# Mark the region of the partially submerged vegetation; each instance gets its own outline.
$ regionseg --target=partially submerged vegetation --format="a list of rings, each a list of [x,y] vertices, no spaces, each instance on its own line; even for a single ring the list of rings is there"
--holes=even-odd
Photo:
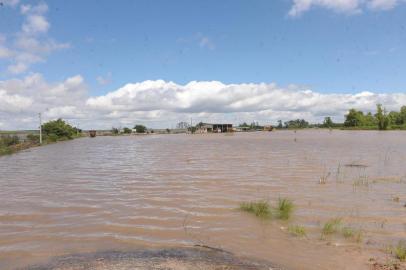
[[[393,253],[395,254],[396,258],[403,262],[406,261],[406,241],[399,241],[398,245],[397,246],[393,248]]]
[[[328,235],[334,234],[335,233],[340,229],[342,220],[340,219],[342,218],[335,218],[330,220],[325,223],[322,229],[322,238],[323,238]]]
[[[304,227],[300,225],[290,225],[288,228],[288,232],[292,235],[298,237],[306,237],[307,235],[305,227]]]
[[[256,202],[244,202],[240,204],[240,210],[250,213],[251,213],[258,217],[263,218],[271,218],[272,216],[271,208],[270,204],[266,201],[258,201]]]
[[[288,220],[293,212],[294,208],[293,202],[290,200],[286,198],[279,198],[278,203],[277,211],[276,212],[277,218],[284,220]]]
[[[291,216],[293,212],[294,208],[293,202],[286,198],[279,198],[277,207],[272,207],[269,202],[264,200],[253,202],[244,202],[240,204],[240,210],[251,213],[258,217],[263,218],[275,218],[284,220],[288,220]]]
[[[346,239],[351,239],[358,243],[362,242],[363,236],[363,232],[361,229],[357,229],[349,226],[343,226],[342,219],[340,218],[335,218],[326,222],[323,226],[322,231],[321,238],[324,239],[328,236],[335,234],[340,234]]]
[[[60,141],[73,139],[77,137],[81,136],[81,130],[74,127],[70,125],[61,119],[56,119],[58,120],[50,121],[42,125],[42,129],[43,137],[42,144],[46,144],[55,142]],[[16,135],[12,135],[8,134],[0,136],[0,155],[10,154],[36,146],[40,146],[40,136],[37,134],[30,133],[23,139]]]

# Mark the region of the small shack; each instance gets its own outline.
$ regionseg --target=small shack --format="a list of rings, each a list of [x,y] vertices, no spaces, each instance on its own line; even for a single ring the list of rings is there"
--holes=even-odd
[[[231,124],[224,124],[214,123],[216,124],[208,123],[201,123],[201,124],[197,126],[197,132],[200,133],[217,133],[232,132],[233,130],[233,125]]]

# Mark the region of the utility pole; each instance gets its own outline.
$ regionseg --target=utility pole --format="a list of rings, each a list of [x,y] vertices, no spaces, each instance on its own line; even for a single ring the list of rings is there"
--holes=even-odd
[[[39,137],[40,141],[40,144],[42,144],[42,120],[41,113],[39,113],[39,127],[40,139]]]

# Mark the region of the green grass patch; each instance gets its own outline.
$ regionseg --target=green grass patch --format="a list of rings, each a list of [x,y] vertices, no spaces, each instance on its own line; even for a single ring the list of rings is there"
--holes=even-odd
[[[241,203],[239,209],[243,211],[251,213],[258,217],[263,218],[275,218],[284,220],[288,220],[291,216],[293,212],[294,206],[292,201],[288,199],[284,198],[279,198],[277,207],[272,207],[269,202],[264,200],[251,202],[245,202]]]
[[[406,261],[406,241],[399,241],[398,245],[397,246],[393,248],[393,252],[398,259],[403,262],[404,261]]]
[[[335,233],[340,229],[341,225],[341,218],[337,218],[330,220],[324,224],[322,231],[322,236],[330,235]]]
[[[344,238],[348,239],[352,239],[359,243],[362,241],[363,237],[363,231],[359,229],[355,229],[347,226],[342,228],[341,232]]]
[[[255,202],[244,202],[240,204],[240,210],[250,213],[251,213],[258,217],[263,218],[271,218],[272,214],[271,212],[271,208],[268,202],[266,201],[259,201]]]
[[[299,237],[306,237],[307,234],[306,231],[305,227],[298,225],[290,225],[288,228],[288,232],[293,235]]]
[[[277,217],[280,219],[284,220],[288,220],[291,216],[293,212],[294,208],[294,205],[292,201],[286,198],[279,198],[278,202],[277,213]]]

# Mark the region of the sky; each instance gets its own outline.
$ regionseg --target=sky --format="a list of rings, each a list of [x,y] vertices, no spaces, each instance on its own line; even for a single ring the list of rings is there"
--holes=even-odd
[[[254,121],[270,125],[280,119],[284,121],[297,118],[304,118],[311,122],[320,122],[327,115],[340,122],[350,107],[373,112],[377,103],[381,103],[389,110],[397,110],[406,103],[406,19],[406,0],[204,0],[87,1],[46,1],[0,0],[0,129],[34,129],[38,127],[37,114],[41,112],[45,121],[61,117],[70,123],[86,129],[120,127],[142,124],[157,128],[175,127],[179,121],[230,122],[235,124]]]

